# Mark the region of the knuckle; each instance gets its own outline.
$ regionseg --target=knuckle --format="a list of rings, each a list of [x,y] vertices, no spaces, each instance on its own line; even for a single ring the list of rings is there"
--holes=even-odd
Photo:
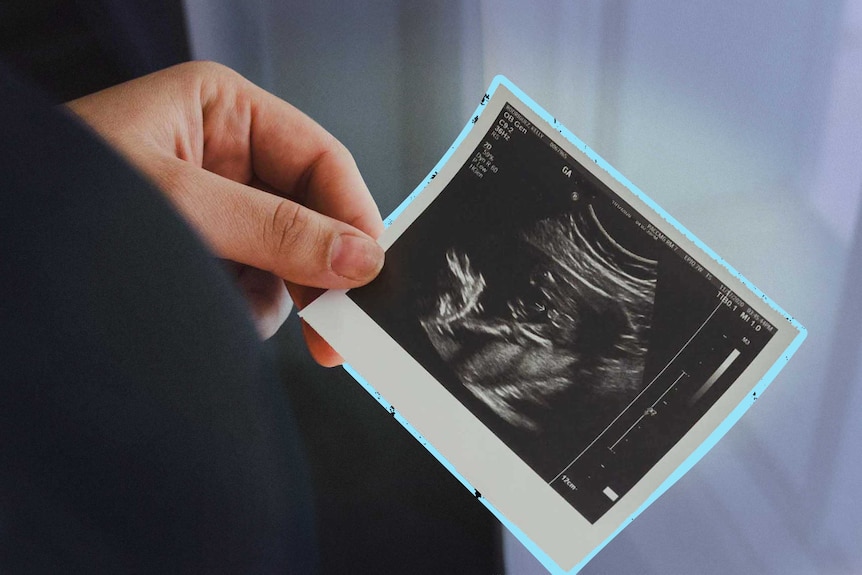
[[[325,187],[338,180],[339,176],[352,171],[359,171],[351,151],[333,136],[326,133],[320,146],[320,150],[314,159],[307,165],[301,178],[298,188],[306,193],[309,188],[316,187]]]
[[[356,163],[352,154],[346,146],[333,136],[329,135],[329,151],[338,162],[346,166],[355,167]]]
[[[228,67],[217,62],[206,60],[196,60],[187,62],[177,65],[177,69],[183,70],[193,75],[206,77],[215,76],[227,73],[231,71]]]
[[[190,90],[213,97],[226,91],[230,91],[232,86],[242,85],[245,81],[239,73],[224,65],[214,61],[201,60],[182,63],[172,68],[173,72],[180,83]]]
[[[310,225],[310,220],[301,205],[282,198],[277,204],[265,226],[264,233],[264,244],[269,247],[270,253],[279,254],[288,253],[296,249],[302,239],[306,234]]]

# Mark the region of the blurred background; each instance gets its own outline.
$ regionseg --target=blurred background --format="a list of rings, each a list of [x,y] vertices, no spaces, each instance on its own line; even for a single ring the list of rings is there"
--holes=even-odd
[[[194,55],[226,61],[312,115],[351,149],[385,217],[431,170],[463,127],[494,75],[503,73],[809,329],[809,338],[762,398],[705,458],[593,559],[584,573],[862,573],[862,455],[862,378],[858,359],[862,351],[862,231],[857,223],[862,182],[862,4],[859,0],[705,1],[660,0],[395,2],[238,2],[228,22],[217,7],[190,0],[187,4]],[[503,544],[509,573],[545,572],[507,536]],[[360,425],[360,434],[386,451],[385,439]],[[317,392],[335,395],[354,393],[347,382]],[[370,408],[368,418],[386,419]]]
[[[466,124],[494,74],[504,74],[810,330],[808,339],[765,394],[711,452],[595,557],[583,573],[812,573],[827,574],[862,573],[862,417],[862,294],[862,225],[858,218],[862,188],[862,0],[673,1],[669,0],[394,1],[185,0],[185,38],[172,53],[224,62],[306,112],[348,145],[385,217],[421,182]],[[280,363],[305,439],[315,481],[323,571],[329,573],[505,573],[530,575],[546,572],[513,538],[503,535],[496,520],[343,371],[320,369],[306,356],[294,317],[270,343]],[[139,13],[157,26],[179,1],[126,2],[118,20]],[[26,4],[32,13],[47,5],[80,6],[99,3],[37,1]],[[65,68],[78,79],[81,71],[47,61],[48,80]],[[172,46],[159,40],[148,45],[150,55]],[[121,36],[144,53],[145,38]]]

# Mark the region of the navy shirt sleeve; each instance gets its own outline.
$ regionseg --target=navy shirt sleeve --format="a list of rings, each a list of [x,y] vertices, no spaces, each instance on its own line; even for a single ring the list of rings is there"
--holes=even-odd
[[[287,399],[238,293],[215,259],[157,191],[76,121],[48,105],[0,70],[0,570],[4,572],[312,572],[316,561],[307,475]]]

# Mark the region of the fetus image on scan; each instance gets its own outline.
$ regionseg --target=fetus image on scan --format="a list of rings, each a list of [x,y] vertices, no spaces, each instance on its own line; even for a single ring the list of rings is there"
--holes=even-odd
[[[436,293],[421,305],[420,323],[431,344],[461,385],[509,426],[528,434],[541,433],[550,420],[568,417],[559,411],[576,404],[576,418],[590,411],[612,410],[637,395],[644,385],[643,373],[656,288],[657,262],[630,252],[607,233],[590,205],[576,211],[540,220],[519,233],[517,248],[512,254],[522,272],[501,282],[498,277],[493,280],[476,264],[474,254],[448,248],[438,276]]]

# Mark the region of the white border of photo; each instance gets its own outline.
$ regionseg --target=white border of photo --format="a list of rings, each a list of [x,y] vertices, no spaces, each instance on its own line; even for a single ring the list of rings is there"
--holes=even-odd
[[[716,443],[758,397],[804,340],[807,331],[564,127],[504,77],[495,77],[485,98],[452,147],[424,181],[386,221],[387,229],[378,241],[387,249],[443,190],[481,142],[507,101],[573,158],[584,166],[718,279],[733,290],[777,330],[766,346],[735,382],[675,446],[600,519],[592,525],[451,394],[342,291],[328,291],[299,314],[346,359],[345,368],[478,498],[553,573],[576,573],[625,526],[677,480]]]

